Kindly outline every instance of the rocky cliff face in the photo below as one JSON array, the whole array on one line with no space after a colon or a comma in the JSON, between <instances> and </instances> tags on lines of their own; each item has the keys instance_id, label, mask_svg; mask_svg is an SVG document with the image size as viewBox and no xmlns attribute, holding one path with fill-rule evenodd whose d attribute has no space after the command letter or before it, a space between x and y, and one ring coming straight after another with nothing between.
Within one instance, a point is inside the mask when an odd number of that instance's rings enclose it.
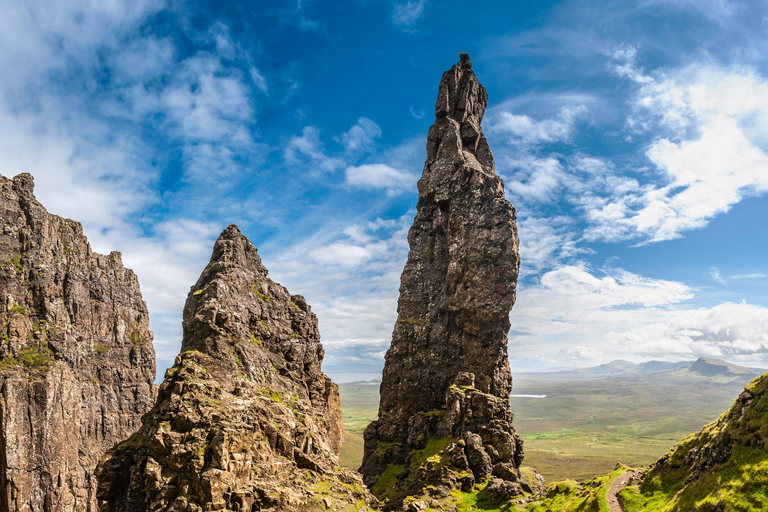
<instances>
[{"instance_id":1,"label":"rocky cliff face","mask_svg":"<svg viewBox=\"0 0 768 512\"><path fill-rule=\"evenodd\" d=\"M302 296L290 294L284 287L270 280L253 244L234 226L229 226L217 240L210 262L190 292L184 311L182 349L173 367L167 371L155 406L145 419L139 432L113 449L100 470L99 499L104 511L182 511L227 510L236 511L365 510L371 498L357 477L340 469L336 463L343 432L338 387L320 371L323 354L316 318Z\"/></svg>"},{"instance_id":2,"label":"rocky cliff face","mask_svg":"<svg viewBox=\"0 0 768 512\"><path fill-rule=\"evenodd\" d=\"M488 96L472 71L468 57L462 53L461 61L443 75L439 88L435 122L428 134L426 163L419 184L418 212L408 236L410 251L401 279L398 317L383 373L379 417L365 431L365 454L361 471L375 495L388 501L388 508L399 507L404 495L417 495L428 484L440 495L457 486L467 489L495 474L508 496L519 491L517 467L523 458L522 439L514 432L508 398L513 384L507 357L509 314L514 303L519 264L515 210L504 196L503 182L495 173L495 163L481 126Z\"/></svg>"},{"instance_id":3,"label":"rocky cliff face","mask_svg":"<svg viewBox=\"0 0 768 512\"><path fill-rule=\"evenodd\" d=\"M33 177L23 173L12 180L0 177L0 317L2 321L0 347L0 511L96 511L94 469L107 449L139 428L141 416L152 406L155 361L147 310L134 272L123 267L119 252L105 256L92 252L79 223L49 214L33 195Z\"/></svg>"}]
</instances>

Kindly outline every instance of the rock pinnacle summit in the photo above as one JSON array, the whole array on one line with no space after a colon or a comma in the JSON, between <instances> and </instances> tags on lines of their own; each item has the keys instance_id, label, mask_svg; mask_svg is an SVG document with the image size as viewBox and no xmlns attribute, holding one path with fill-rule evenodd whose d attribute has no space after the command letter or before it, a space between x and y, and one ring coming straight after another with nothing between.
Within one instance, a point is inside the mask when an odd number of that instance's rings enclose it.
<instances>
[{"instance_id":1,"label":"rock pinnacle summit","mask_svg":"<svg viewBox=\"0 0 768 512\"><path fill-rule=\"evenodd\" d=\"M520 480L518 468L523 458L522 439L514 431L509 403L512 381L507 350L510 311L514 303L519 266L519 245L514 207L505 199L503 182L495 173L494 159L480 125L487 105L487 93L474 74L468 55L462 52L460 61L442 75L435 110L436 119L427 136L427 160L418 186L417 214L408 235L410 251L401 279L398 315L383 371L379 417L365 430L365 452L361 471L367 484L388 509L398 509L406 496L420 496L428 486L432 490L425 499L438 499L453 488L469 489L489 479L498 496L507 498L521 492L526 484Z\"/></svg>"}]
</instances>

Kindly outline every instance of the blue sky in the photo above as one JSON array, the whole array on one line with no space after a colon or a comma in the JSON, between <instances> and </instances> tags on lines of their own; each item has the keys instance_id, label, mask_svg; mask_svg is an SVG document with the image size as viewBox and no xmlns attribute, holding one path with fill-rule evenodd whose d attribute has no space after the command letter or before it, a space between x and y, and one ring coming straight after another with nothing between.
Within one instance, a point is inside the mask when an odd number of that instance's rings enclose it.
<instances>
[{"instance_id":1,"label":"blue sky","mask_svg":"<svg viewBox=\"0 0 768 512\"><path fill-rule=\"evenodd\" d=\"M379 373L395 319L400 272L407 254L406 233L410 225L440 76L466 51L490 98L484 126L509 198L518 210L522 264L517 303L511 315L510 354L513 372L599 364L616 358L681 360L706 355L754 365L768 366L768 58L768 6L763 2L708 0L467 2L426 0L313 0L238 2L67 0L49 4L4 0L0 33L0 172L7 177L26 171L35 175L37 196L50 211L82 221L93 247L100 252L122 251L126 265L136 270L150 311L160 376L179 350L183 300L206 263L215 237L228 223L236 223L257 246L273 278L306 297L319 317L328 373L339 380Z\"/></svg>"}]
</instances>

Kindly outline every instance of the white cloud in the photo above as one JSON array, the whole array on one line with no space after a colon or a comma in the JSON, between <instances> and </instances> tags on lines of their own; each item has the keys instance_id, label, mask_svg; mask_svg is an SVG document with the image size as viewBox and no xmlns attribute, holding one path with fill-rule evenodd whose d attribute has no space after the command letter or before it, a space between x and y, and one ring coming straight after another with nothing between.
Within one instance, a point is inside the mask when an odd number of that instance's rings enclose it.
<instances>
[{"instance_id":1,"label":"white cloud","mask_svg":"<svg viewBox=\"0 0 768 512\"><path fill-rule=\"evenodd\" d=\"M335 157L329 156L326 152L319 136L320 131L317 127L311 126L307 126L302 130L302 134L291 138L284 152L284 155L287 162L293 165L303 165L308 163L315 167L310 169L310 173L316 175L322 172L334 171L341 167L344 163L342 159Z\"/></svg>"},{"instance_id":2,"label":"white cloud","mask_svg":"<svg viewBox=\"0 0 768 512\"><path fill-rule=\"evenodd\" d=\"M410 190L415 188L417 177L407 172L389 166L384 164L366 164L358 166L351 166L346 169L346 184L354 188L359 188L367 190L380 189L386 190L389 195L393 195Z\"/></svg>"},{"instance_id":3,"label":"white cloud","mask_svg":"<svg viewBox=\"0 0 768 512\"><path fill-rule=\"evenodd\" d=\"M621 77L625 77L637 83L646 83L654 80L650 77L645 75L642 68L638 67L637 63L638 55L638 47L626 44L622 44L610 50L609 55L615 62L612 67L612 71Z\"/></svg>"},{"instance_id":4,"label":"white cloud","mask_svg":"<svg viewBox=\"0 0 768 512\"><path fill-rule=\"evenodd\" d=\"M194 140L221 140L225 138L241 138L248 141L249 135L243 132L243 125L249 121L253 114L249 98L249 92L237 70L225 70L218 57L200 54L184 61L175 74L174 83L163 92L162 98L163 110L178 127L182 136Z\"/></svg>"},{"instance_id":5,"label":"white cloud","mask_svg":"<svg viewBox=\"0 0 768 512\"><path fill-rule=\"evenodd\" d=\"M748 274L732 275L728 277L731 279L755 279L768 278L768 274L764 273L753 273L752 274Z\"/></svg>"},{"instance_id":6,"label":"white cloud","mask_svg":"<svg viewBox=\"0 0 768 512\"><path fill-rule=\"evenodd\" d=\"M367 370L376 371L383 365L383 355L389 345L396 316L399 278L408 253L407 232L413 217L410 213L399 219L332 225L308 238L263 258L273 278L287 287L291 292L304 295L319 317L322 340L328 354L325 362L337 368L347 365L366 365Z\"/></svg>"},{"instance_id":7,"label":"white cloud","mask_svg":"<svg viewBox=\"0 0 768 512\"><path fill-rule=\"evenodd\" d=\"M517 115L508 111L494 112L494 118L490 124L490 130L509 135L511 143L528 146L545 143L562 142L570 140L573 134L576 121L584 117L588 110L585 105L568 105L561 108L556 117L542 120L535 120L526 115Z\"/></svg>"},{"instance_id":8,"label":"white cloud","mask_svg":"<svg viewBox=\"0 0 768 512\"><path fill-rule=\"evenodd\" d=\"M554 353L575 358L581 355L592 360L628 359L636 361L646 360L650 357L669 359L688 359L703 355L733 359L746 358L752 360L768 351L768 308L744 303L724 303L710 308L693 306L694 293L691 288L680 282L652 279L620 270L607 270L607 275L600 278L584 266L571 265L558 268L543 274L539 284L519 286L517 302L511 313L510 353L515 353L517 360L537 364L541 356Z\"/></svg>"},{"instance_id":9,"label":"white cloud","mask_svg":"<svg viewBox=\"0 0 768 512\"><path fill-rule=\"evenodd\" d=\"M697 65L656 75L648 80L634 79L641 84L633 103L633 112L628 121L628 128L638 134L651 132L660 133L648 144L645 154L656 175L650 183L633 187L609 187L598 193L588 193L580 199L590 223L589 236L596 239L614 240L640 238L653 242L678 238L686 231L703 227L714 217L726 212L743 198L768 193L768 156L763 148L768 147L768 82L751 69Z\"/></svg>"},{"instance_id":10,"label":"white cloud","mask_svg":"<svg viewBox=\"0 0 768 512\"><path fill-rule=\"evenodd\" d=\"M373 121L365 117L361 117L354 126L353 126L346 132L340 135L337 139L344 147L346 151L353 153L357 153L366 151L372 149L376 139L380 137L382 133L380 127Z\"/></svg>"},{"instance_id":11,"label":"white cloud","mask_svg":"<svg viewBox=\"0 0 768 512\"><path fill-rule=\"evenodd\" d=\"M533 201L548 202L557 200L558 196L556 193L566 179L563 166L555 157L539 157L525 152L521 152L513 157L509 157L501 161L498 170L505 182L506 189L516 198L523 198L527 201Z\"/></svg>"},{"instance_id":12,"label":"white cloud","mask_svg":"<svg viewBox=\"0 0 768 512\"><path fill-rule=\"evenodd\" d=\"M518 227L520 242L521 278L537 274L543 270L560 266L565 260L588 251L578 247L575 233L576 229L571 220L565 217L537 217L530 215L518 217Z\"/></svg>"},{"instance_id":13,"label":"white cloud","mask_svg":"<svg viewBox=\"0 0 768 512\"><path fill-rule=\"evenodd\" d=\"M647 322L637 327L609 334L610 339L627 347L631 347L634 352L642 356L695 356L702 355L725 358L768 353L768 308L742 303L733 303L727 302L711 308L704 308L672 312L663 322Z\"/></svg>"},{"instance_id":14,"label":"white cloud","mask_svg":"<svg viewBox=\"0 0 768 512\"><path fill-rule=\"evenodd\" d=\"M726 285L728 285L726 281L723 277L720 271L717 267L712 267L710 270L709 275L713 280L721 284Z\"/></svg>"},{"instance_id":15,"label":"white cloud","mask_svg":"<svg viewBox=\"0 0 768 512\"><path fill-rule=\"evenodd\" d=\"M582 346L577 346L575 347L561 350L561 353L575 360L588 361L595 364L599 363L603 358L603 351L594 347Z\"/></svg>"},{"instance_id":16,"label":"white cloud","mask_svg":"<svg viewBox=\"0 0 768 512\"><path fill-rule=\"evenodd\" d=\"M426 0L411 0L404 3L395 3L393 8L392 17L393 22L397 25L408 27L415 25L418 20L423 17L426 4Z\"/></svg>"}]
</instances>

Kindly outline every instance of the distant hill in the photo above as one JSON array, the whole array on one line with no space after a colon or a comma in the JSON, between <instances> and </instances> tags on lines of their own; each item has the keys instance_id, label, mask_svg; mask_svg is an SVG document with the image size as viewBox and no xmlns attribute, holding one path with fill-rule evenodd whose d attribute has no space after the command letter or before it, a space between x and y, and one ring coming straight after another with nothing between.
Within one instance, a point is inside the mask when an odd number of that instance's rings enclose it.
<instances>
[{"instance_id":1,"label":"distant hill","mask_svg":"<svg viewBox=\"0 0 768 512\"><path fill-rule=\"evenodd\" d=\"M767 371L763 369L744 367L740 366L717 359L711 358L704 358L702 357L693 363L689 370L696 373L709 377L722 376L738 376L751 375L758 376Z\"/></svg>"},{"instance_id":2,"label":"distant hill","mask_svg":"<svg viewBox=\"0 0 768 512\"><path fill-rule=\"evenodd\" d=\"M653 360L637 364L623 360L616 360L601 365L579 369L569 369L544 372L513 372L517 376L524 376L547 377L558 380L589 380L603 378L630 377L636 377L662 373L673 373L677 376L683 378L695 374L705 377L717 377L721 379L741 379L745 377L752 378L768 371L765 369L745 367L717 359L701 357L694 361L670 362Z\"/></svg>"}]
</instances>

